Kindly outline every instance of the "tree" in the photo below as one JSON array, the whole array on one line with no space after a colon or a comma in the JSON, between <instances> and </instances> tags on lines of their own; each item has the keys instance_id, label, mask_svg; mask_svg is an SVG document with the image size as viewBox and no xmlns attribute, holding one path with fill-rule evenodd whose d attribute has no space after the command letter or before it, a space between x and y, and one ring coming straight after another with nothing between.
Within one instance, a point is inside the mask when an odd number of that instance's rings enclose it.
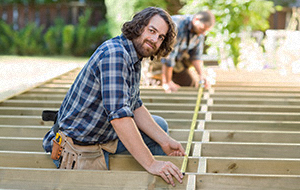
<instances>
[{"instance_id":1,"label":"tree","mask_svg":"<svg viewBox=\"0 0 300 190\"><path fill-rule=\"evenodd\" d=\"M269 28L269 24L268 19L271 13L275 12L274 4L272 1L260 0L186 0L186 5L179 11L183 14L193 14L201 10L211 10L216 18L216 25L208 35L206 43L211 47L207 50L211 54L217 54L222 57L219 59L225 60L229 58L232 58L235 65L239 64L238 63L238 59L240 54L239 44L241 39L240 34L243 31L249 31L260 30L264 31Z\"/></svg>"},{"instance_id":2,"label":"tree","mask_svg":"<svg viewBox=\"0 0 300 190\"><path fill-rule=\"evenodd\" d=\"M181 0L158 0L160 1L154 0L132 0L128 1L112 0L105 0L105 4L107 9L106 19L107 19L111 36L115 36L120 34L121 28L123 23L131 19L134 14L139 11L140 11L145 8L150 6L159 7L164 9L168 11L171 15L173 14L177 14L178 10L182 7Z\"/></svg>"},{"instance_id":3,"label":"tree","mask_svg":"<svg viewBox=\"0 0 300 190\"><path fill-rule=\"evenodd\" d=\"M108 23L109 32L112 37L121 34L121 28L123 23L127 21L132 17L134 10L133 11L133 6L136 1L136 0L125 1L115 0L105 0L105 4L107 9L106 16Z\"/></svg>"}]
</instances>

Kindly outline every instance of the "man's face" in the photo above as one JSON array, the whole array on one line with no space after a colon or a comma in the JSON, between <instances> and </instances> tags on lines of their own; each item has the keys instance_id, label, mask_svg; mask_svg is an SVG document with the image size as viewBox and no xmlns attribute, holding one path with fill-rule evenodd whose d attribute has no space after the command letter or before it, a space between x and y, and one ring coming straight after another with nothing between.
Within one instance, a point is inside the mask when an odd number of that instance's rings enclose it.
<instances>
[{"instance_id":1,"label":"man's face","mask_svg":"<svg viewBox=\"0 0 300 190\"><path fill-rule=\"evenodd\" d=\"M200 21L200 18L195 17L192 21L193 31L195 33L198 35L205 35L207 31L208 31L212 28L209 26L207 26L209 25Z\"/></svg>"},{"instance_id":2,"label":"man's face","mask_svg":"<svg viewBox=\"0 0 300 190\"><path fill-rule=\"evenodd\" d=\"M141 35L137 38L132 40L138 55L138 57L149 57L155 54L164 40L168 30L168 26L167 24L161 16L158 15L154 15L150 20L148 24L144 29L144 30Z\"/></svg>"}]
</instances>

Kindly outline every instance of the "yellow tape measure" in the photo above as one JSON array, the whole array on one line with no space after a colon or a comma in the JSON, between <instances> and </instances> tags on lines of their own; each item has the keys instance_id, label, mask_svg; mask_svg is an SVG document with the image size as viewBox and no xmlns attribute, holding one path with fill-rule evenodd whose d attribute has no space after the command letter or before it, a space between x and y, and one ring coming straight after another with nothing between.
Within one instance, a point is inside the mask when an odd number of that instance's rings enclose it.
<instances>
[{"instance_id":1,"label":"yellow tape measure","mask_svg":"<svg viewBox=\"0 0 300 190\"><path fill-rule=\"evenodd\" d=\"M203 84L200 84L198 92L197 100L195 108L192 122L188 139L188 143L187 145L185 154L181 169L181 172L184 173L185 173L187 165L188 160L188 156L190 152L191 144L193 139L195 127L196 125L198 114L198 112L200 108L201 99L203 91Z\"/></svg>"},{"instance_id":2,"label":"yellow tape measure","mask_svg":"<svg viewBox=\"0 0 300 190\"><path fill-rule=\"evenodd\" d=\"M62 140L61 136L57 131L56 136L55 140L58 142L59 146L60 145Z\"/></svg>"}]
</instances>

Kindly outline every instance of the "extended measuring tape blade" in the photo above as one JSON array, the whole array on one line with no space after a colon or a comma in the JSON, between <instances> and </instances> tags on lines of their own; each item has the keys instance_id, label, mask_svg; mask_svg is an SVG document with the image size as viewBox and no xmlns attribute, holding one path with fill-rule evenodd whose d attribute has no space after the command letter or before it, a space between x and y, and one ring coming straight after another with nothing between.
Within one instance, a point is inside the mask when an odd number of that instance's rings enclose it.
<instances>
[{"instance_id":1,"label":"extended measuring tape blade","mask_svg":"<svg viewBox=\"0 0 300 190\"><path fill-rule=\"evenodd\" d=\"M195 108L192 122L188 139L188 142L185 153L187 154L184 157L183 164L182 162L181 172L184 173L185 173L187 165L188 160L188 156L190 152L191 144L193 139L194 133L195 128L198 115L198 112L200 108L201 99L203 91L203 84L200 84L198 92L197 100Z\"/></svg>"}]
</instances>

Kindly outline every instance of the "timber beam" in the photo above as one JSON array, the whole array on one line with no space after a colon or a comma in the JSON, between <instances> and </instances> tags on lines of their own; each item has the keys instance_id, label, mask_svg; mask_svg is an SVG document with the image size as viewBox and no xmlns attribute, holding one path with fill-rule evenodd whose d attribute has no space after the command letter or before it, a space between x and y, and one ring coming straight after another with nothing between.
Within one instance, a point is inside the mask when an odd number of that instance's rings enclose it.
<instances>
[{"instance_id":1,"label":"timber beam","mask_svg":"<svg viewBox=\"0 0 300 190\"><path fill-rule=\"evenodd\" d=\"M43 110L57 110L71 85L79 70L77 69L31 90L0 103L0 187L6 189L150 189L185 189L189 190L206 189L273 189L299 189L300 183L300 113L300 85L295 81L280 80L269 75L255 76L249 73L250 77L244 73L232 72L227 75L218 75L217 82L210 90L204 89L201 101L200 109L194 112L197 95L197 89L189 87L180 88L176 93L166 94L161 87L141 87L141 97L145 106L149 109L150 113L164 117L168 123L170 136L182 143L184 148L191 144L191 149L188 155L186 173L182 184L177 183L175 188L167 184L159 177L147 173L131 155L110 155L110 171L56 170L49 153L45 153L42 147L42 138L52 126L53 122L42 122L41 114ZM157 160L170 161L180 168L185 157L154 156ZM195 128L191 141L188 140L191 132L191 125L194 113L196 113Z\"/></svg>"}]
</instances>

